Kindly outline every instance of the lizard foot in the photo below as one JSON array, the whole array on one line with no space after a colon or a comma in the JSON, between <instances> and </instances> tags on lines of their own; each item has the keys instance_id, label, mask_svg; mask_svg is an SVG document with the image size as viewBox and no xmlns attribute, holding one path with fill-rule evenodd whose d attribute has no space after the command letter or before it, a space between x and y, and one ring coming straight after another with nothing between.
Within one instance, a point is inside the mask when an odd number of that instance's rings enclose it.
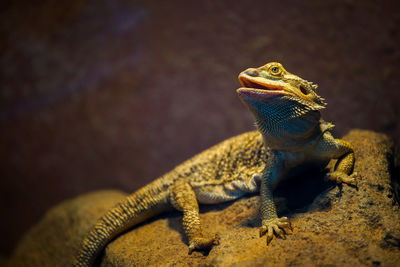
<instances>
[{"instance_id":1,"label":"lizard foot","mask_svg":"<svg viewBox=\"0 0 400 267\"><path fill-rule=\"evenodd\" d=\"M346 173L338 171L335 171L327 174L327 178L330 180L334 180L335 181L339 184L343 183L351 185L357 186L357 180L356 178L360 179L361 177L361 176L358 172L354 172L350 175L347 175Z\"/></svg>"},{"instance_id":2,"label":"lizard foot","mask_svg":"<svg viewBox=\"0 0 400 267\"><path fill-rule=\"evenodd\" d=\"M267 220L263 220L262 225L260 229L260 237L261 237L265 234L266 234L266 238L267 246L269 245L272 240L274 236L274 231L277 236L278 236L286 240L286 236L292 229L289 219L287 217L283 217L281 218L275 218Z\"/></svg>"},{"instance_id":3,"label":"lizard foot","mask_svg":"<svg viewBox=\"0 0 400 267\"><path fill-rule=\"evenodd\" d=\"M195 250L204 250L211 249L212 246L220 244L219 243L219 237L216 233L214 237L210 237L208 238L200 236L201 237L195 237L190 240L189 245L189 250L188 254L190 254Z\"/></svg>"}]
</instances>

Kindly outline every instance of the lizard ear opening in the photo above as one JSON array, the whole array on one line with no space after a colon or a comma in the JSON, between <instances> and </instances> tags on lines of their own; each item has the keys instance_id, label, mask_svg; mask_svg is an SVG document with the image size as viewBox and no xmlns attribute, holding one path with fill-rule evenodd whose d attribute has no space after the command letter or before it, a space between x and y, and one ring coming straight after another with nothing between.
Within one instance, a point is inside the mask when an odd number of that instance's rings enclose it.
<instances>
[{"instance_id":1,"label":"lizard ear opening","mask_svg":"<svg viewBox=\"0 0 400 267\"><path fill-rule=\"evenodd\" d=\"M305 95L308 95L309 94L308 90L301 85L300 84L300 88L299 88L301 92Z\"/></svg>"}]
</instances>

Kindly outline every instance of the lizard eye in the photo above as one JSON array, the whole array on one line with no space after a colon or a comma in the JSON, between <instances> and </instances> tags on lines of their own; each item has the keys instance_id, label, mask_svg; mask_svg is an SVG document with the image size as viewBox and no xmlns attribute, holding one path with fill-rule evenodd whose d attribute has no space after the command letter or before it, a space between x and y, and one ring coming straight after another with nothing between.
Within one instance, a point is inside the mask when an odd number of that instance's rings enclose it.
<instances>
[{"instance_id":1,"label":"lizard eye","mask_svg":"<svg viewBox=\"0 0 400 267\"><path fill-rule=\"evenodd\" d=\"M270 72L275 75L279 75L281 73L281 69L277 66L273 66L270 68Z\"/></svg>"}]
</instances>

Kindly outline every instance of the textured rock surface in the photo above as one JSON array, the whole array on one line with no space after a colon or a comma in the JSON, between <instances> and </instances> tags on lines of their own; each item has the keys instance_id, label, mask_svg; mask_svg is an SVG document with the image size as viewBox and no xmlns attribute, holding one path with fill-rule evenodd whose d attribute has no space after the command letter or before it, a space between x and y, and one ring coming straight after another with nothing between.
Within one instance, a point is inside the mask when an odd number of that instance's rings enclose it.
<instances>
[{"instance_id":1,"label":"textured rock surface","mask_svg":"<svg viewBox=\"0 0 400 267\"><path fill-rule=\"evenodd\" d=\"M81 240L83 235L88 231L90 227L97 218L103 214L126 195L121 192L111 190L107 191L100 191L84 195L64 202L49 210L41 221L30 230L21 240L8 264L10 266L70 266L72 256Z\"/></svg>"},{"instance_id":2,"label":"textured rock surface","mask_svg":"<svg viewBox=\"0 0 400 267\"><path fill-rule=\"evenodd\" d=\"M367 265L394 266L400 262L400 209L392 184L398 185L398 180L390 177L393 169L393 144L386 136L368 131L353 130L344 138L355 145L357 159L355 168L362 176L357 188L346 186L338 186L323 180L321 174L310 173L289 183L281 185L276 191L279 214L290 216L295 232L285 240L277 239L267 248L265 244L265 238L258 238L258 228L260 224L257 210L258 196L252 196L227 204L202 207L202 220L206 229L220 234L221 244L213 248L208 255L200 252L188 255L186 243L180 224L181 217L178 212L158 217L120 236L107 246L102 262L103 266L181 265L239 266L300 266L309 265L352 266ZM42 221L29 232L20 243L10 262L10 266L48 266L67 265L83 235L98 216L125 195L115 191L103 191L85 195L63 203L49 211Z\"/></svg>"}]
</instances>

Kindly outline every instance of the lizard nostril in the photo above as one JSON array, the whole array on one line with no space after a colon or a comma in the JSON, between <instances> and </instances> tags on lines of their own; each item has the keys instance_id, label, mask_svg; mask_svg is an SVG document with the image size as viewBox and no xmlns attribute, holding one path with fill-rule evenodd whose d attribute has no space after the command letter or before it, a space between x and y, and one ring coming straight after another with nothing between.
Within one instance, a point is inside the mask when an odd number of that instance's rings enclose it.
<instances>
[{"instance_id":1,"label":"lizard nostril","mask_svg":"<svg viewBox=\"0 0 400 267\"><path fill-rule=\"evenodd\" d=\"M249 69L245 71L246 74L250 76L255 77L259 76L259 74L257 70L255 69Z\"/></svg>"}]
</instances>

